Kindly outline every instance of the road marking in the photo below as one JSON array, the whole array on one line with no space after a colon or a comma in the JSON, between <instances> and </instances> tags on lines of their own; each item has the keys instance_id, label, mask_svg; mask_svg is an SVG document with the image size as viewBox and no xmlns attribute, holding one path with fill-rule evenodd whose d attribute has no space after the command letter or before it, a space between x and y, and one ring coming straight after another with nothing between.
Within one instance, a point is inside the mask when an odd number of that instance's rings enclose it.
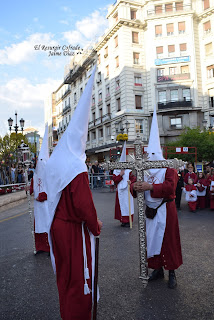
<instances>
[{"instance_id":1,"label":"road marking","mask_svg":"<svg viewBox=\"0 0 214 320\"><path fill-rule=\"evenodd\" d=\"M23 215L27 213L29 211L26 211L26 212L18 214L14 216L4 219L0 220L0 223L3 222L10 220Z\"/></svg>"}]
</instances>

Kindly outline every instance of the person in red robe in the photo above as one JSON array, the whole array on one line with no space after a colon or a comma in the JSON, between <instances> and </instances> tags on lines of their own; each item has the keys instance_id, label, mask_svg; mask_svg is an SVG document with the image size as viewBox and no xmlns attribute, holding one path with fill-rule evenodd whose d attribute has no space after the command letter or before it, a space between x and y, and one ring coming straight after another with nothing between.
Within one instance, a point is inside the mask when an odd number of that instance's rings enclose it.
<instances>
[{"instance_id":1,"label":"person in red robe","mask_svg":"<svg viewBox=\"0 0 214 320\"><path fill-rule=\"evenodd\" d=\"M48 240L48 232L38 233L35 232L35 241L36 253L38 254L44 252L50 252L50 248ZM41 202L43 202L47 200L47 194L44 192L40 192L35 200ZM33 184L34 186L33 178L31 179L30 190L30 194L33 194ZM34 221L34 232L35 230L35 219Z\"/></svg>"},{"instance_id":2,"label":"person in red robe","mask_svg":"<svg viewBox=\"0 0 214 320\"><path fill-rule=\"evenodd\" d=\"M196 212L197 202L197 189L195 185L194 186L194 181L193 179L189 177L188 179L188 183L183 189L186 194L186 201L188 202L189 210L192 212Z\"/></svg>"},{"instance_id":3,"label":"person in red robe","mask_svg":"<svg viewBox=\"0 0 214 320\"><path fill-rule=\"evenodd\" d=\"M211 170L211 174L209 178L209 190L210 188L209 192L210 204L210 209L213 210L214 210L214 170Z\"/></svg>"},{"instance_id":4,"label":"person in red robe","mask_svg":"<svg viewBox=\"0 0 214 320\"><path fill-rule=\"evenodd\" d=\"M46 165L46 175L45 179L46 183L49 213L50 220L49 225L49 240L52 265L56 276L59 297L61 318L64 320L91 320L92 306L92 302L94 294L95 242L94 236L99 236L102 225L102 221L98 220L91 193L89 186L88 174L85 151L87 138L92 92L96 68L95 67L67 128L54 150Z\"/></svg>"},{"instance_id":5,"label":"person in red robe","mask_svg":"<svg viewBox=\"0 0 214 320\"><path fill-rule=\"evenodd\" d=\"M116 190L115 207L115 219L120 221L122 227L130 227L129 216L127 212L127 215L125 216L124 217L121 213L120 202L119 204L118 190ZM121 170L121 173L118 175L113 174L113 178L112 178L116 187L117 187L119 183L123 180L123 175L124 177L125 170ZM130 171L129 176L129 180L132 184L133 183L136 181L136 177ZM133 221L134 214L131 214L132 219L132 223Z\"/></svg>"},{"instance_id":6,"label":"person in red robe","mask_svg":"<svg viewBox=\"0 0 214 320\"><path fill-rule=\"evenodd\" d=\"M51 233L53 252L55 257L56 267L57 283L59 295L61 317L64 320L78 319L83 320L91 320L92 298L91 294L85 295L83 289L85 284L83 275L84 265L83 255L82 226L82 222L85 222L84 226L85 240L86 244L87 262L90 278L87 282L89 288L92 288L92 277L91 250L90 238L88 229L92 232L94 236L98 236L102 225L97 216L89 186L88 177L87 173L83 172L75 177L65 188L62 192L60 200L57 207L51 229Z\"/></svg>"},{"instance_id":7,"label":"person in red robe","mask_svg":"<svg viewBox=\"0 0 214 320\"><path fill-rule=\"evenodd\" d=\"M200 209L204 209L206 206L206 196L207 182L205 178L205 176L203 172L198 172L197 174L198 178L196 186L197 188L197 207Z\"/></svg>"},{"instance_id":8,"label":"person in red robe","mask_svg":"<svg viewBox=\"0 0 214 320\"><path fill-rule=\"evenodd\" d=\"M152 257L148 259L148 267L154 270L150 276L149 281L155 280L159 278L164 278L163 266L165 270L169 270L169 280L168 284L169 288L175 288L177 283L174 270L178 269L183 262L181 248L179 227L176 207L175 202L175 194L178 178L177 171L173 169L167 168L165 176L165 182L158 184L151 184L147 182L136 182L131 185L131 189L135 198L136 196L136 192L143 192L150 189L151 198L162 198L166 200L166 225L160 254Z\"/></svg>"},{"instance_id":9,"label":"person in red robe","mask_svg":"<svg viewBox=\"0 0 214 320\"><path fill-rule=\"evenodd\" d=\"M184 179L184 183L187 184L188 184L188 179L191 178L193 179L193 183L196 184L198 179L197 175L193 172L193 168L194 169L192 164L190 164L192 163L188 164L188 172L185 174Z\"/></svg>"}]
</instances>

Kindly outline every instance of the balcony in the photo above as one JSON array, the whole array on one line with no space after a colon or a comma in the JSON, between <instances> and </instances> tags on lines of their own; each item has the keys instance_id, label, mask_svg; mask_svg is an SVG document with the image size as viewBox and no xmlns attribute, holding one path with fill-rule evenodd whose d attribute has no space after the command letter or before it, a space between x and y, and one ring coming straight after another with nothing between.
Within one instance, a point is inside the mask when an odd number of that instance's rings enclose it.
<instances>
[{"instance_id":1,"label":"balcony","mask_svg":"<svg viewBox=\"0 0 214 320\"><path fill-rule=\"evenodd\" d=\"M158 102L158 110L171 109L188 108L193 106L192 100L183 100L181 101L170 101L162 102Z\"/></svg>"},{"instance_id":2,"label":"balcony","mask_svg":"<svg viewBox=\"0 0 214 320\"><path fill-rule=\"evenodd\" d=\"M106 122L110 121L111 119L111 113L108 113L102 116L103 117L96 118L96 119L89 122L89 128L91 128L98 125L103 123Z\"/></svg>"},{"instance_id":3,"label":"balcony","mask_svg":"<svg viewBox=\"0 0 214 320\"><path fill-rule=\"evenodd\" d=\"M167 75L157 76L157 82L166 82L170 81L185 80L190 79L190 73L183 73L181 74Z\"/></svg>"},{"instance_id":4,"label":"balcony","mask_svg":"<svg viewBox=\"0 0 214 320\"><path fill-rule=\"evenodd\" d=\"M63 113L63 115L70 111L71 111L71 107L72 106L68 105L64 108L63 109L62 115Z\"/></svg>"},{"instance_id":5,"label":"balcony","mask_svg":"<svg viewBox=\"0 0 214 320\"><path fill-rule=\"evenodd\" d=\"M183 5L183 7L177 8L177 11L174 7L172 11L167 11L166 12L166 8L164 8L165 10L162 10L158 12L154 10L156 9L151 10L147 10L147 16L151 16L153 15L157 16L170 15L177 13L179 13L179 14L183 11L188 11L192 9L192 8L191 4L186 4L188 5Z\"/></svg>"}]
</instances>

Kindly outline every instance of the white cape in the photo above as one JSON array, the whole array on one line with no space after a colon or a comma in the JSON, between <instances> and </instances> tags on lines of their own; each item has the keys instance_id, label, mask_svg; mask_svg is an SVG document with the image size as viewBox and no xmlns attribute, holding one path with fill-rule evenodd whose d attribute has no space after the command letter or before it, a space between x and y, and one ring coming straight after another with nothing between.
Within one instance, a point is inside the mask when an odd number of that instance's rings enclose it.
<instances>
[{"instance_id":1,"label":"white cape","mask_svg":"<svg viewBox=\"0 0 214 320\"><path fill-rule=\"evenodd\" d=\"M119 182L118 186L117 187L118 191L118 195L121 212L121 215L124 216L129 216L129 209L128 190L128 186L129 174L132 170L127 169L126 168L125 173L123 176L123 180ZM131 214L134 214L134 202L132 196L130 192L130 198ZM119 175L121 171L119 170L114 170L114 172L112 172L116 175Z\"/></svg>"}]
</instances>

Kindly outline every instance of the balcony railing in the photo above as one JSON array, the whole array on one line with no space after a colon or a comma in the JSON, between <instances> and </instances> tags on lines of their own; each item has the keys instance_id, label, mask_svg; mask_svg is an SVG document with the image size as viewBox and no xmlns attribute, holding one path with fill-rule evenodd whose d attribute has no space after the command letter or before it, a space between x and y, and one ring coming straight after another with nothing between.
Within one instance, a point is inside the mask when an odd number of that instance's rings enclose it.
<instances>
[{"instance_id":1,"label":"balcony railing","mask_svg":"<svg viewBox=\"0 0 214 320\"><path fill-rule=\"evenodd\" d=\"M71 111L71 107L72 106L68 105L67 106L63 108L63 114L64 114L69 111Z\"/></svg>"},{"instance_id":2,"label":"balcony railing","mask_svg":"<svg viewBox=\"0 0 214 320\"><path fill-rule=\"evenodd\" d=\"M168 14L173 14L178 12L180 13L182 11L188 11L192 9L192 8L191 4L187 4L189 5L183 5L183 9L182 7L176 10L176 8L172 8L174 9L171 11L162 10L159 12L155 11L155 9L151 10L147 10L147 14L148 16L155 15L159 15L157 16Z\"/></svg>"},{"instance_id":3,"label":"balcony railing","mask_svg":"<svg viewBox=\"0 0 214 320\"><path fill-rule=\"evenodd\" d=\"M158 108L159 110L168 109L181 108L185 108L192 107L193 105L192 100L184 100L180 101L170 101L162 102L158 102Z\"/></svg>"},{"instance_id":4,"label":"balcony railing","mask_svg":"<svg viewBox=\"0 0 214 320\"><path fill-rule=\"evenodd\" d=\"M89 128L91 128L95 126L105 122L110 121L111 117L111 113L109 113L102 116L103 117L96 118L96 119L89 122Z\"/></svg>"},{"instance_id":5,"label":"balcony railing","mask_svg":"<svg viewBox=\"0 0 214 320\"><path fill-rule=\"evenodd\" d=\"M181 80L185 80L190 79L190 73L182 73L182 74L166 75L157 76L157 82L165 82L172 81Z\"/></svg>"}]
</instances>

